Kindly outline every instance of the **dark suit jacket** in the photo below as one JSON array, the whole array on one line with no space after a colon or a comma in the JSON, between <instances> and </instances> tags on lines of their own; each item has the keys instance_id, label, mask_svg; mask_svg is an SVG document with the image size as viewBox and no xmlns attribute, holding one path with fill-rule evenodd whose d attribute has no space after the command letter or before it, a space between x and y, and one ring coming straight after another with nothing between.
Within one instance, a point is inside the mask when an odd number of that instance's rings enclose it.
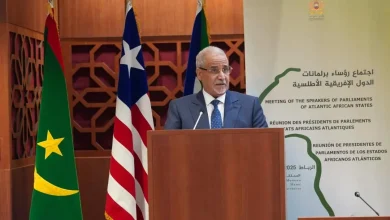
<instances>
[{"instance_id":1,"label":"dark suit jacket","mask_svg":"<svg viewBox=\"0 0 390 220\"><path fill-rule=\"evenodd\" d=\"M225 99L224 113L223 128L260 128L268 127L268 125L258 98L244 94L232 91L227 91ZM170 129L193 129L201 110L203 113L195 129L210 129L206 105L202 91L201 91L196 94L194 94L175 99L170 102L167 118L164 128L167 130Z\"/></svg>"}]
</instances>

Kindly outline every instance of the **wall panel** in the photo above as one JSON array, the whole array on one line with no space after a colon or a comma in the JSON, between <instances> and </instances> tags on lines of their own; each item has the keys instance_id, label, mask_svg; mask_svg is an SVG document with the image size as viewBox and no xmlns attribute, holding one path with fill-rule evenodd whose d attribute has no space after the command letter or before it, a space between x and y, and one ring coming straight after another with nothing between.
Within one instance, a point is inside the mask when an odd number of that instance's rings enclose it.
<instances>
[{"instance_id":1,"label":"wall panel","mask_svg":"<svg viewBox=\"0 0 390 220\"><path fill-rule=\"evenodd\" d=\"M11 220L12 218L11 213L12 209L11 202L11 187L10 170L8 169L0 169L0 201L1 199L0 206L0 219L5 220Z\"/></svg>"},{"instance_id":2,"label":"wall panel","mask_svg":"<svg viewBox=\"0 0 390 220\"><path fill-rule=\"evenodd\" d=\"M10 151L11 153L10 147L11 143L10 138L10 106L9 108L10 101L9 82L10 78L9 71L9 50L8 39L9 41L8 30L8 25L4 23L0 23L0 85L0 103L4 106L0 112L0 121L2 122L0 128L0 168L10 168Z\"/></svg>"},{"instance_id":3,"label":"wall panel","mask_svg":"<svg viewBox=\"0 0 390 220\"><path fill-rule=\"evenodd\" d=\"M207 0L206 7L206 11L210 28L211 35L221 35L240 34L244 34L243 23L243 0Z\"/></svg>"},{"instance_id":4,"label":"wall panel","mask_svg":"<svg viewBox=\"0 0 390 220\"><path fill-rule=\"evenodd\" d=\"M60 0L60 30L61 38L72 38L121 37L123 30L125 10L125 1L119 0L115 1L99 0L85 0L81 1L71 0ZM134 8L140 30L141 37L156 36L185 36L191 35L196 12L197 0L133 0ZM243 34L243 10L242 1L228 0L206 0L206 11L211 35L220 35Z\"/></svg>"},{"instance_id":5,"label":"wall panel","mask_svg":"<svg viewBox=\"0 0 390 220\"><path fill-rule=\"evenodd\" d=\"M122 35L124 22L125 4L124 0L71 0L59 0L59 16L60 34L61 38L75 38L118 37Z\"/></svg>"},{"instance_id":6,"label":"wall panel","mask_svg":"<svg viewBox=\"0 0 390 220\"><path fill-rule=\"evenodd\" d=\"M8 23L18 26L22 27L38 32L43 33L44 29L45 19L48 11L47 0L7 0L7 9Z\"/></svg>"},{"instance_id":7,"label":"wall panel","mask_svg":"<svg viewBox=\"0 0 390 220\"><path fill-rule=\"evenodd\" d=\"M0 202L0 219L4 219L6 220L11 219L11 203L10 205L11 198L10 187L11 189L10 170L11 153L10 120L10 109L9 105L10 103L9 80L9 67L8 60L9 62L8 45L8 25L5 23L0 23L0 91L0 102L2 106L0 113L0 121L2 122L0 126Z\"/></svg>"},{"instance_id":8,"label":"wall panel","mask_svg":"<svg viewBox=\"0 0 390 220\"><path fill-rule=\"evenodd\" d=\"M0 0L0 23L6 22L7 15L6 10L6 0Z\"/></svg>"},{"instance_id":9,"label":"wall panel","mask_svg":"<svg viewBox=\"0 0 390 220\"><path fill-rule=\"evenodd\" d=\"M140 27L141 36L176 36L191 35L194 21L196 13L197 1L195 0L134 0L134 7L136 11L137 17ZM243 6L242 1L232 0L206 0L205 9L211 35L220 35L243 34Z\"/></svg>"}]
</instances>

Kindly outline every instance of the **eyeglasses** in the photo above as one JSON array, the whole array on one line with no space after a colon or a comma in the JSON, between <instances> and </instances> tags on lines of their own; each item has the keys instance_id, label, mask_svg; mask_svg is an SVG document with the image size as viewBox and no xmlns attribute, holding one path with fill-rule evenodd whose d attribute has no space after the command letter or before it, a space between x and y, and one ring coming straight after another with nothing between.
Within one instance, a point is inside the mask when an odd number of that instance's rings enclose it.
<instances>
[{"instance_id":1,"label":"eyeglasses","mask_svg":"<svg viewBox=\"0 0 390 220\"><path fill-rule=\"evenodd\" d=\"M213 66L207 69L202 67L199 67L199 69L207 71L213 74L217 75L222 71L225 75L229 75L231 72L233 68L230 66L226 66L226 65L222 67L222 69L217 68L219 67Z\"/></svg>"}]
</instances>

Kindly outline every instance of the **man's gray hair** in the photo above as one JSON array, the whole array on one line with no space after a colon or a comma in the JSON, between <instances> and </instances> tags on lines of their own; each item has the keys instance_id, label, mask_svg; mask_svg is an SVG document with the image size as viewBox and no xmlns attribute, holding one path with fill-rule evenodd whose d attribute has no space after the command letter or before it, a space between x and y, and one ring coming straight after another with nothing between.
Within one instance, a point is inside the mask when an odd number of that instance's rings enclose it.
<instances>
[{"instance_id":1,"label":"man's gray hair","mask_svg":"<svg viewBox=\"0 0 390 220\"><path fill-rule=\"evenodd\" d=\"M225 52L221 49L215 46L208 46L206 47L200 51L196 57L196 68L203 67L204 67L206 61L205 58L207 54L213 53L221 55L225 55L226 56Z\"/></svg>"}]
</instances>

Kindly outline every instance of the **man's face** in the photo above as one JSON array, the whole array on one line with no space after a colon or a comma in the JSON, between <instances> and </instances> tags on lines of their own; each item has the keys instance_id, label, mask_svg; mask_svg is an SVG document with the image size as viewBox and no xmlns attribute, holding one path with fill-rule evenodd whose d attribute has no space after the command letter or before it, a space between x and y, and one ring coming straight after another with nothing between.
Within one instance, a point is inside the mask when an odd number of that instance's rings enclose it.
<instances>
[{"instance_id":1,"label":"man's face","mask_svg":"<svg viewBox=\"0 0 390 220\"><path fill-rule=\"evenodd\" d=\"M228 90L229 86L229 81L230 69L227 57L225 55L213 53L206 54L205 65L200 68L202 69L197 69L197 75L198 79L202 82L204 90L215 98L224 94Z\"/></svg>"}]
</instances>

